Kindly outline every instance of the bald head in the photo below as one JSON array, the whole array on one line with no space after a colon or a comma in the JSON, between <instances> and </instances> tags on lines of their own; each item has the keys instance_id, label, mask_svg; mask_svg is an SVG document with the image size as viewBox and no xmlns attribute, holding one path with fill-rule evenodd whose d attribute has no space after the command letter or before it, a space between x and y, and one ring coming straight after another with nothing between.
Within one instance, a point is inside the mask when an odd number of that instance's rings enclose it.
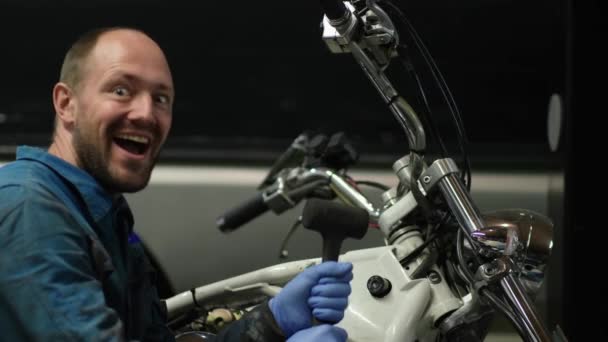
<instances>
[{"instance_id":1,"label":"bald head","mask_svg":"<svg viewBox=\"0 0 608 342\"><path fill-rule=\"evenodd\" d=\"M134 48L140 47L145 51L159 53L164 61L166 70L169 69L164 55L160 47L144 32L136 29L124 27L109 27L92 30L81 35L77 41L71 46L64 59L61 69L59 81L67 85L74 90L78 89L86 73L90 66L87 63L93 51L102 52L108 47L103 43L111 42L126 45L135 44Z\"/></svg>"}]
</instances>

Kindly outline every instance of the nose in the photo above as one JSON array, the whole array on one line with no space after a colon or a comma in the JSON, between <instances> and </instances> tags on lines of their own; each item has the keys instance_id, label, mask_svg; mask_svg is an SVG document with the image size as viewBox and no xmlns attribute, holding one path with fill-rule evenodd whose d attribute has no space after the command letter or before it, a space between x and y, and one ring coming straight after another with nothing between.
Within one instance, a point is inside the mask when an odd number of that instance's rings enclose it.
<instances>
[{"instance_id":1,"label":"nose","mask_svg":"<svg viewBox=\"0 0 608 342\"><path fill-rule=\"evenodd\" d=\"M147 124L152 125L156 123L156 119L154 101L151 95L146 93L142 93L134 99L133 104L130 112L128 117L131 121L143 123Z\"/></svg>"}]
</instances>

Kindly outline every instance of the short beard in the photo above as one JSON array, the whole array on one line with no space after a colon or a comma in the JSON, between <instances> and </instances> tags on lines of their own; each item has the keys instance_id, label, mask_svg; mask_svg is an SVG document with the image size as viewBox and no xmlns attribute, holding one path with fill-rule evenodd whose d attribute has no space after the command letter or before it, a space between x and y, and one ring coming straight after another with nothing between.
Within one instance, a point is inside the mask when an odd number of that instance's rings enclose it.
<instances>
[{"instance_id":1,"label":"short beard","mask_svg":"<svg viewBox=\"0 0 608 342\"><path fill-rule=\"evenodd\" d=\"M96 145L93 137L87 137L81 126L76 126L73 133L73 145L79 162L79 166L93 177L107 191L111 193L131 193L139 191L145 188L149 182L151 176L151 172L158 158L158 152L147 170L143 171L145 175L142 182L134 183L124 181L112 174L111 167L109 163L108 156L104 154L104 150L102 146Z\"/></svg>"}]
</instances>

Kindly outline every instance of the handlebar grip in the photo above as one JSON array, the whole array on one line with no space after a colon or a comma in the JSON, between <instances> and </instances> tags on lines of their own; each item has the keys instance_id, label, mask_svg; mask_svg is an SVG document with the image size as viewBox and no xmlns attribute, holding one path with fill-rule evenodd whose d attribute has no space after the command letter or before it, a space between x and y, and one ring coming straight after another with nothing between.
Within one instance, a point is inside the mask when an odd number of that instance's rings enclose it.
<instances>
[{"instance_id":1,"label":"handlebar grip","mask_svg":"<svg viewBox=\"0 0 608 342\"><path fill-rule=\"evenodd\" d=\"M269 208L265 202L262 193L259 193L254 196L240 205L226 212L216 220L216 224L221 231L227 233L236 229L260 215L266 212Z\"/></svg>"}]
</instances>

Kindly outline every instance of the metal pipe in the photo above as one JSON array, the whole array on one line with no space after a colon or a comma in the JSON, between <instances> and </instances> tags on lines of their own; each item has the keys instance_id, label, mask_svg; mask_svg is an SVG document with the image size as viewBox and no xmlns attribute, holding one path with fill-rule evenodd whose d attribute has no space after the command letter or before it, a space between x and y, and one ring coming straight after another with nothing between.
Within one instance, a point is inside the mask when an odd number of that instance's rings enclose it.
<instances>
[{"instance_id":1,"label":"metal pipe","mask_svg":"<svg viewBox=\"0 0 608 342\"><path fill-rule=\"evenodd\" d=\"M468 192L456 174L448 174L438 182L439 187L449 207L460 225L465 228L469 235L474 232L484 228L484 223L478 210Z\"/></svg>"},{"instance_id":2,"label":"metal pipe","mask_svg":"<svg viewBox=\"0 0 608 342\"><path fill-rule=\"evenodd\" d=\"M515 278L513 274L510 273L501 278L500 283L501 287L515 310L516 315L519 316L524 324L525 329L532 341L546 342L550 342L551 338L540 319L538 314L535 309L531 304L531 301L524 291L519 281Z\"/></svg>"}]
</instances>

